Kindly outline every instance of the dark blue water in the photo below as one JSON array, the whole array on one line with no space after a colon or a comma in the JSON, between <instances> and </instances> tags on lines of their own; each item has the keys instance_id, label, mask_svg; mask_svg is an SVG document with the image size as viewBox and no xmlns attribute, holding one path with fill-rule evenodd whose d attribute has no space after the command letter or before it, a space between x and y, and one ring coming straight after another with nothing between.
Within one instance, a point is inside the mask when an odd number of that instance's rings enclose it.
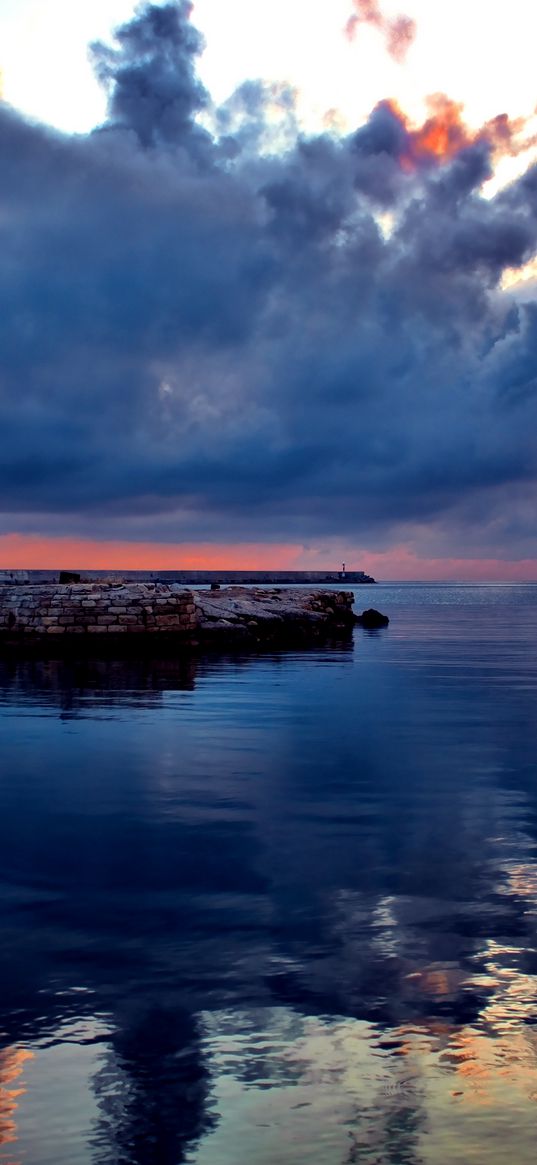
<instances>
[{"instance_id":1,"label":"dark blue water","mask_svg":"<svg viewBox=\"0 0 537 1165\"><path fill-rule=\"evenodd\" d=\"M534 1164L537 1109L537 587L398 587L361 588L360 607L374 603L392 616L386 632L356 632L354 643L312 651L171 661L0 662L0 1162L4 1165L179 1165L272 1165L289 1162L312 1165Z\"/></svg>"}]
</instances>

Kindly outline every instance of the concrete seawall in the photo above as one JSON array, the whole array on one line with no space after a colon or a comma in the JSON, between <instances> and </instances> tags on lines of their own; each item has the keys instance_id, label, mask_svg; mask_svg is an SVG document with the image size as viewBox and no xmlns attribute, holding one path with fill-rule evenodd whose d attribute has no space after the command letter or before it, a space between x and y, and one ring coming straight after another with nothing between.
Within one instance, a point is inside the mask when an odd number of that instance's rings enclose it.
<instances>
[{"instance_id":1,"label":"concrete seawall","mask_svg":"<svg viewBox=\"0 0 537 1165\"><path fill-rule=\"evenodd\" d=\"M105 582L63 584L40 582L0 586L0 648L17 649L36 646L48 650L94 646L156 645L165 639L177 647L207 643L308 641L320 637L350 632L355 620L352 610L353 594L348 591L259 590L239 587L223 588L215 592L189 590L179 585L148 582L119 583Z\"/></svg>"},{"instance_id":2,"label":"concrete seawall","mask_svg":"<svg viewBox=\"0 0 537 1165\"><path fill-rule=\"evenodd\" d=\"M74 572L79 574L81 582L112 580L116 582L153 582L178 583L187 586L202 586L217 582L223 585L288 585L305 584L320 585L344 583L351 585L373 584L376 580L361 571L256 571L229 569L215 570L187 570L119 571L107 570L77 571L74 566ZM34 570L0 569L0 583L21 582L38 583L59 581L60 570Z\"/></svg>"}]
</instances>

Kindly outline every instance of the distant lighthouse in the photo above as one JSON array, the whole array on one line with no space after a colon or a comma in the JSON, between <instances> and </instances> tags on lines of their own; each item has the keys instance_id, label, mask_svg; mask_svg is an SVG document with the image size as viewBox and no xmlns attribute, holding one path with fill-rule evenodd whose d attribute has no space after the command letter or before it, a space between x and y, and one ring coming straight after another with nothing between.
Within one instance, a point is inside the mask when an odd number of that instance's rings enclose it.
<instances>
[{"instance_id":1,"label":"distant lighthouse","mask_svg":"<svg viewBox=\"0 0 537 1165\"><path fill-rule=\"evenodd\" d=\"M342 578L345 579L345 562L343 562L342 565Z\"/></svg>"}]
</instances>

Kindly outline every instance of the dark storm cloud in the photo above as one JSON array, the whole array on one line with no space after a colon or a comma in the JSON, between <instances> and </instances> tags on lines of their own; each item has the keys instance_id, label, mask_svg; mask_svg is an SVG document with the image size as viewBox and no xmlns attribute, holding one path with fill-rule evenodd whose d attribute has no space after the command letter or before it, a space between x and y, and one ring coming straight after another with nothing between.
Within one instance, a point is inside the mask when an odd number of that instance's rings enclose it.
<instances>
[{"instance_id":1,"label":"dark storm cloud","mask_svg":"<svg viewBox=\"0 0 537 1165\"><path fill-rule=\"evenodd\" d=\"M3 358L0 379L2 528L158 539L367 538L370 542L420 525L449 528L452 545L471 528L474 549L499 531L506 553L528 548L529 516L521 501L533 492L536 473L537 306L497 290L505 269L526 262L537 249L537 169L490 199L481 194L495 144L485 132L447 157L419 153L402 116L386 102L350 137L289 138L294 122L293 92L251 82L219 110L212 109L193 67L201 42L190 24L188 4L145 7L118 35L116 49L94 48L98 69L108 86L110 119L90 136L66 137L27 122L6 106L0 107L0 147L2 152L0 310ZM194 119L203 108L215 136ZM266 149L275 136L288 144L277 153Z\"/></svg>"},{"instance_id":2,"label":"dark storm cloud","mask_svg":"<svg viewBox=\"0 0 537 1165\"><path fill-rule=\"evenodd\" d=\"M186 0L177 0L175 5L149 6L129 23L119 28L116 34L116 49L98 42L92 46L92 57L97 75L109 91L109 125L134 131L141 145L145 147L168 143L185 146L189 151L199 152L208 142L208 137L193 122L193 116L208 104L208 95L195 73L195 61L203 46L202 38L189 21L192 5Z\"/></svg>"}]
</instances>

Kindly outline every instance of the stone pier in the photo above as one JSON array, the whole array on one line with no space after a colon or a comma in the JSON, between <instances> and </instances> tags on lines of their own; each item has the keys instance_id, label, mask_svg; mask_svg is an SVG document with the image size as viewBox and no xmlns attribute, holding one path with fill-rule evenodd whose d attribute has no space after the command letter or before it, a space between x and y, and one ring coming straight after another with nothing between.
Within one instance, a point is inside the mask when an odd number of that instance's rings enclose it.
<instances>
[{"instance_id":1,"label":"stone pier","mask_svg":"<svg viewBox=\"0 0 537 1165\"><path fill-rule=\"evenodd\" d=\"M94 582L63 584L15 582L0 585L0 648L41 647L47 650L67 647L76 649L83 646L157 645L165 640L176 646L223 643L300 642L349 633L355 621L352 606L354 595L348 591L307 591L281 588L267 589L228 587L213 591L187 589L178 584Z\"/></svg>"}]
</instances>

